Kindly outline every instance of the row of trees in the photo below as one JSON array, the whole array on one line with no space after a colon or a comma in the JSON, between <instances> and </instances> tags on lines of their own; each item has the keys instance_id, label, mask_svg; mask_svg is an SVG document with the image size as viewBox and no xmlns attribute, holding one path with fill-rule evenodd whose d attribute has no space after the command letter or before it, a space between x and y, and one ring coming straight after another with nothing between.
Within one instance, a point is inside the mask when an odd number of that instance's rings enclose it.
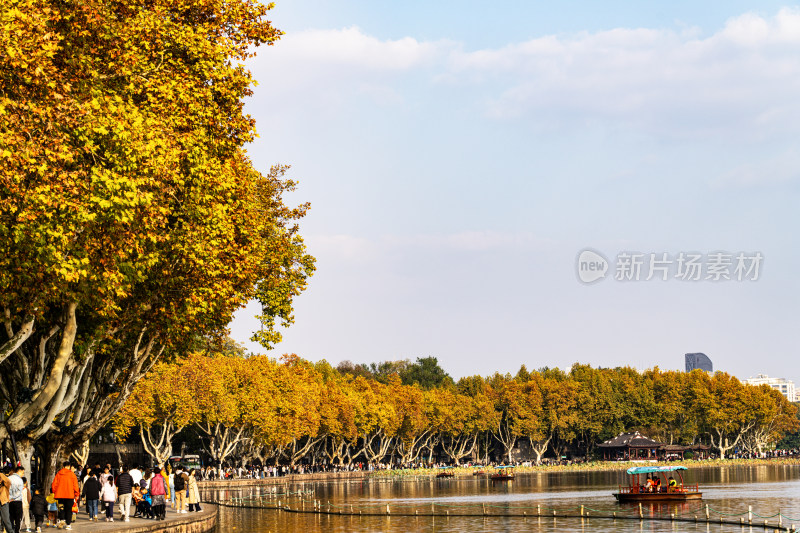
<instances>
[{"instance_id":1,"label":"row of trees","mask_svg":"<svg viewBox=\"0 0 800 533\"><path fill-rule=\"evenodd\" d=\"M183 362L158 364L153 373L140 383L114 422L116 431L124 436L136 427L148 452L160 463L172 454L172 440L181 429L192 426L203 435L209 453L214 460L282 461L293 465L304 458L345 466L355 461L408 463L428 460L439 449L455 463L476 453L482 457L493 451L508 459L520 439L529 441L538 463L548 451L560 457L566 450L591 455L597 443L628 430L639 430L668 443L709 443L724 457L735 447L759 452L798 427L797 408L769 386L747 386L725 373L659 371L655 369L639 372L631 368L599 369L577 364L567 372L552 368L529 372L523 367L517 375L472 376L453 382L430 357L412 363L405 362L367 366L344 363L333 369L325 360L314 365L293 355L276 361L265 356L245 357L230 351L224 354L195 353Z\"/></svg>"}]
</instances>

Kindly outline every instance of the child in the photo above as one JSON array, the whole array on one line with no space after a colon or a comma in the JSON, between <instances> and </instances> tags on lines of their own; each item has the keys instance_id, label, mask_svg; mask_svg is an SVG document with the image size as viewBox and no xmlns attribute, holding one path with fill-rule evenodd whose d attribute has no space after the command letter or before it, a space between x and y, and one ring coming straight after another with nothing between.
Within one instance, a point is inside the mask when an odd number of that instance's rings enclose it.
<instances>
[{"instance_id":1,"label":"child","mask_svg":"<svg viewBox=\"0 0 800 533\"><path fill-rule=\"evenodd\" d=\"M140 504L142 500L142 492L139 483L133 483L132 496L133 505L135 510L134 517L135 518L139 517L141 513L140 508Z\"/></svg>"},{"instance_id":2,"label":"child","mask_svg":"<svg viewBox=\"0 0 800 533\"><path fill-rule=\"evenodd\" d=\"M41 491L41 489L37 488L35 490L30 503L30 508L35 520L35 529L37 533L41 533L41 526L44 520L44 516L47 512L48 507L48 503ZM49 526L49 519L48 524Z\"/></svg>"},{"instance_id":3,"label":"child","mask_svg":"<svg viewBox=\"0 0 800 533\"><path fill-rule=\"evenodd\" d=\"M116 488L114 484L113 478L108 478L108 482L102 487L100 495L101 500L106 503L106 522L114 522L113 514L114 508L114 504L117 498Z\"/></svg>"},{"instance_id":4,"label":"child","mask_svg":"<svg viewBox=\"0 0 800 533\"><path fill-rule=\"evenodd\" d=\"M47 525L48 527L57 525L57 521L58 505L55 499L54 493L50 492L46 499L48 505L47 510L48 520Z\"/></svg>"},{"instance_id":5,"label":"child","mask_svg":"<svg viewBox=\"0 0 800 533\"><path fill-rule=\"evenodd\" d=\"M149 490L146 490L143 495L141 504L142 508L141 517L151 519L155 516L153 514L152 503L152 497Z\"/></svg>"}]
</instances>

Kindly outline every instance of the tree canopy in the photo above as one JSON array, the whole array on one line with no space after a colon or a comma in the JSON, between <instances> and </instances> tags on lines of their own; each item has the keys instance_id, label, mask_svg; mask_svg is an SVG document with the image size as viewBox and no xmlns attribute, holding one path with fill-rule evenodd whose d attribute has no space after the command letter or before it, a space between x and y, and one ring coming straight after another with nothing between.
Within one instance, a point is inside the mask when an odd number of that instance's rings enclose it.
<instances>
[{"instance_id":1,"label":"tree canopy","mask_svg":"<svg viewBox=\"0 0 800 533\"><path fill-rule=\"evenodd\" d=\"M302 291L315 266L296 227L308 206L286 207L282 196L296 185L283 177L287 167L276 166L263 175L252 166L244 146L255 138L255 121L243 112L243 98L250 95L253 79L242 63L260 45L274 43L282 34L265 18L272 6L249 0L176 2L128 0L61 2L49 0L7 0L0 12L0 161L0 297L4 326L0 336L0 394L7 416L0 438L15 436L21 453L29 453L34 442L46 442L50 457L76 446L103 425L125 401L133 386L162 355L183 353L193 336L222 334L236 309L253 298L261 302L263 328L253 337L268 348L280 339L275 323L292 323L292 299Z\"/></svg>"}]
</instances>

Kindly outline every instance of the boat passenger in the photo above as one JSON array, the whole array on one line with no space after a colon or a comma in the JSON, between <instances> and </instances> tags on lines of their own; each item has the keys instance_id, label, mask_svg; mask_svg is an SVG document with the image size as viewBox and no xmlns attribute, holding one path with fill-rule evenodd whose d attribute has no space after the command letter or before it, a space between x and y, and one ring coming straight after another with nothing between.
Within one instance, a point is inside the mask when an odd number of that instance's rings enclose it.
<instances>
[{"instance_id":1,"label":"boat passenger","mask_svg":"<svg viewBox=\"0 0 800 533\"><path fill-rule=\"evenodd\" d=\"M677 488L677 483L675 479L671 476L670 475L668 482L668 491L671 492L675 492Z\"/></svg>"},{"instance_id":2,"label":"boat passenger","mask_svg":"<svg viewBox=\"0 0 800 533\"><path fill-rule=\"evenodd\" d=\"M654 488L654 492L661 492L661 482L660 477L656 476L654 476L653 480Z\"/></svg>"}]
</instances>

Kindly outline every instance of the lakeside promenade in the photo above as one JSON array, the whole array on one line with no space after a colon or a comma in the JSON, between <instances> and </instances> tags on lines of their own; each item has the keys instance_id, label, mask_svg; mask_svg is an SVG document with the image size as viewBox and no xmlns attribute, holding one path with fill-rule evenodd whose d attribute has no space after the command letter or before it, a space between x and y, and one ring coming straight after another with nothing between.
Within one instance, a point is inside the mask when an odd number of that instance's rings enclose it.
<instances>
[{"instance_id":1,"label":"lakeside promenade","mask_svg":"<svg viewBox=\"0 0 800 533\"><path fill-rule=\"evenodd\" d=\"M76 520L71 523L72 531L76 532L97 533L103 532L140 533L167 531L171 533L204 533L212 529L217 523L218 508L215 504L203 503L201 512L183 513L178 513L174 510L167 508L165 520L161 521L149 519L131 517L130 522L125 522L118 518L118 511L114 522L106 522L103 513L97 522L90 521L87 514L81 509ZM60 531L53 527L43 527L41 531Z\"/></svg>"}]
</instances>

